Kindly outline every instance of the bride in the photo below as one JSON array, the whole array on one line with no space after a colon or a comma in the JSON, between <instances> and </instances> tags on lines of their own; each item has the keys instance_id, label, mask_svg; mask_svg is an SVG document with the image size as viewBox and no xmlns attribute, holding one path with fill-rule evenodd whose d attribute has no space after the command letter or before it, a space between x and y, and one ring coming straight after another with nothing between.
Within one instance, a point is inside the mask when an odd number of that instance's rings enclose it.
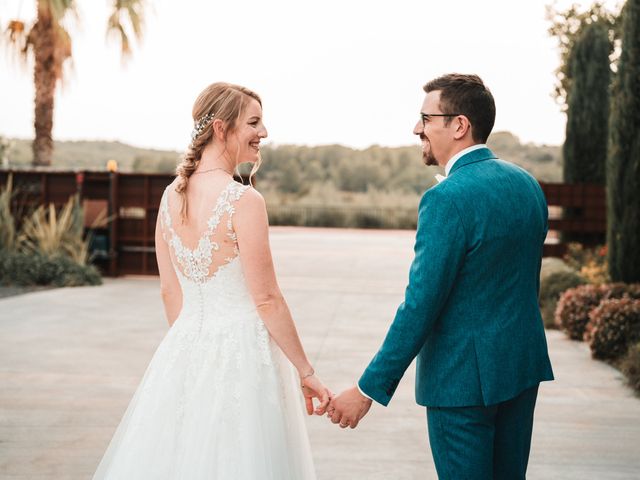
<instances>
[{"instance_id":1,"label":"bride","mask_svg":"<svg viewBox=\"0 0 640 480\"><path fill-rule=\"evenodd\" d=\"M324 414L331 394L316 376L302 346L292 317L276 281L268 239L268 222L264 199L255 189L233 181L233 173L240 162L253 162L252 175L260 167L260 141L268 135L262 120L261 97L246 88L226 83L213 83L198 96L193 107L194 129L190 146L177 170L178 176L165 190L160 203L156 233L156 248L163 301L170 328L153 357L96 472L93 479L273 479L311 479L315 476L299 393L301 386L308 414Z\"/></svg>"}]
</instances>

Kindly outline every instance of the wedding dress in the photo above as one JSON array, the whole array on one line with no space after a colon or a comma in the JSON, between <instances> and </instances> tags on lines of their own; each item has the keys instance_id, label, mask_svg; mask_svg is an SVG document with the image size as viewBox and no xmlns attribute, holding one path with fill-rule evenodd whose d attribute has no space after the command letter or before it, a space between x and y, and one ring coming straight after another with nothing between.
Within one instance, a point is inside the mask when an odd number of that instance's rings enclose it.
<instances>
[{"instance_id":1,"label":"wedding dress","mask_svg":"<svg viewBox=\"0 0 640 480\"><path fill-rule=\"evenodd\" d=\"M143 480L198 480L202 479L235 480L303 480L315 478L298 380L293 368L270 336L258 314L245 284L232 220L236 203L248 187L232 181L220 192L207 224L207 228L192 249L186 246L176 229L179 208L171 204L169 186L164 192L160 205L160 223L183 294L183 307L177 319L158 347L95 474L94 479Z\"/></svg>"}]
</instances>

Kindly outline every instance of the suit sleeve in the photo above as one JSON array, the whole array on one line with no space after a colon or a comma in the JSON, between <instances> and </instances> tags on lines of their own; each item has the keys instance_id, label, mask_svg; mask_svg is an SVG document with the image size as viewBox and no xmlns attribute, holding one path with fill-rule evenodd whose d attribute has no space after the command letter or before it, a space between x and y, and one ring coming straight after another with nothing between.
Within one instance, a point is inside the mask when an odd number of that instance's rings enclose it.
<instances>
[{"instance_id":1,"label":"suit sleeve","mask_svg":"<svg viewBox=\"0 0 640 480\"><path fill-rule=\"evenodd\" d=\"M399 307L382 345L362 375L358 383L360 390L377 402L385 406L389 403L404 373L424 344L446 302L466 253L466 243L464 227L456 206L441 188L435 188L426 192L420 202L415 247L415 256L411 266L404 301Z\"/></svg>"}]
</instances>

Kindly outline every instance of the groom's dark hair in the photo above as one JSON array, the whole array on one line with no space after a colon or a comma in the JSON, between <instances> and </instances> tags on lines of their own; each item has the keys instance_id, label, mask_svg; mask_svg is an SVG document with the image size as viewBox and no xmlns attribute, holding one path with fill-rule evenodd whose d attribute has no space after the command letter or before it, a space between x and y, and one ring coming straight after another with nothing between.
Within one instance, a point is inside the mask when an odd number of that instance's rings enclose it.
<instances>
[{"instance_id":1,"label":"groom's dark hair","mask_svg":"<svg viewBox=\"0 0 640 480\"><path fill-rule=\"evenodd\" d=\"M479 76L454 73L450 73L429 81L423 88L426 93L433 91L440 91L440 107L443 113L453 113L466 116L471 124L473 140L479 143L486 143L494 125L496 110L494 100L492 95ZM449 116L445 118L446 125L452 120Z\"/></svg>"}]
</instances>

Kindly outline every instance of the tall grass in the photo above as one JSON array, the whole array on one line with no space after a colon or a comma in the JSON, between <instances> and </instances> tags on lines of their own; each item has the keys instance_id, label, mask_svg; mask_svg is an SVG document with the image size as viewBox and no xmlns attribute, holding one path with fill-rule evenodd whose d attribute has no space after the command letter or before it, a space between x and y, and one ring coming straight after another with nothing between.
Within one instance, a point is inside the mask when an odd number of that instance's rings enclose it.
<instances>
[{"instance_id":1,"label":"tall grass","mask_svg":"<svg viewBox=\"0 0 640 480\"><path fill-rule=\"evenodd\" d=\"M13 187L13 178L10 173L5 187L0 190L0 250L13 251L16 247L17 240L16 223L11 208L12 201L14 196Z\"/></svg>"},{"instance_id":2,"label":"tall grass","mask_svg":"<svg viewBox=\"0 0 640 480\"><path fill-rule=\"evenodd\" d=\"M70 258L80 265L86 265L88 258L89 242L83 238L83 231L82 210L79 205L79 199L77 194L70 197L58 215L53 204L46 206L39 206L25 221L18 239L19 249L27 253L40 253L46 256L51 257L62 255Z\"/></svg>"}]
</instances>

